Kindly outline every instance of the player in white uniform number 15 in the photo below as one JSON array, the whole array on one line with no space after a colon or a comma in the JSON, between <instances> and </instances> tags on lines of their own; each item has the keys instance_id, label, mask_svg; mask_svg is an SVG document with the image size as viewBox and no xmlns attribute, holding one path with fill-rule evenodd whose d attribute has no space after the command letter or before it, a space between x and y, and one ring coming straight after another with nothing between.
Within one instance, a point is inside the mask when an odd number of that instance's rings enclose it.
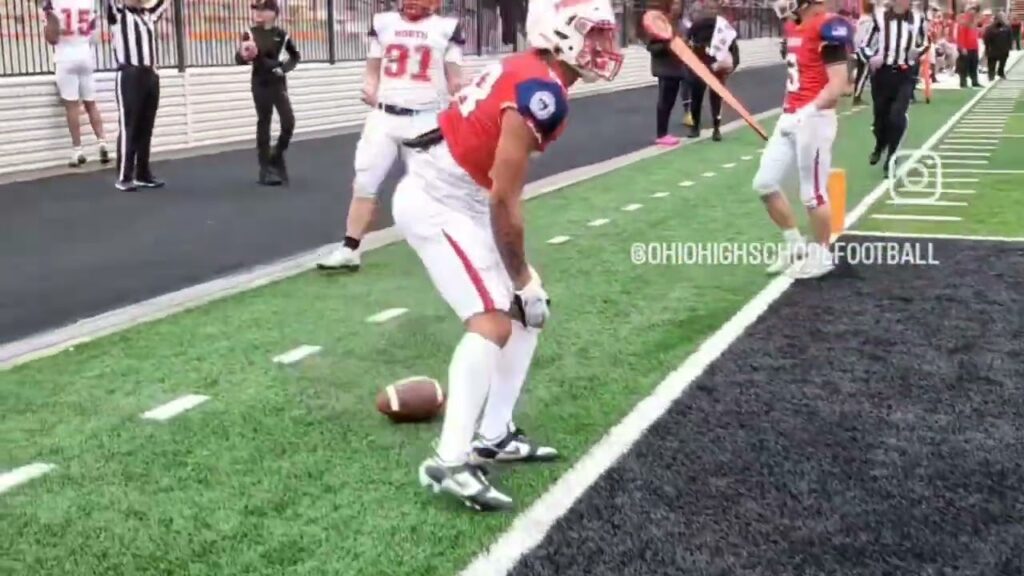
<instances>
[{"instance_id":1,"label":"player in white uniform number 15","mask_svg":"<svg viewBox=\"0 0 1024 576\"><path fill-rule=\"evenodd\" d=\"M367 117L355 154L355 177L343 244L318 262L318 268L325 270L358 270L360 263L359 246L374 217L380 185L402 150L402 141L420 135L436 126L437 114L449 104L451 96L460 89L463 35L458 19L435 14L435 0L402 0L401 10L376 14L372 20L363 99L373 109Z\"/></svg>"},{"instance_id":2,"label":"player in white uniform number 15","mask_svg":"<svg viewBox=\"0 0 1024 576\"><path fill-rule=\"evenodd\" d=\"M91 125L98 142L99 161L104 164L111 161L105 140L102 118L95 100L94 61L93 49L95 28L99 14L95 0L46 0L42 6L46 19L44 33L46 41L55 47L56 81L59 93L65 107L67 122L73 145L73 150L68 165L74 168L86 163L86 156L81 148L80 102L84 104Z\"/></svg>"}]
</instances>

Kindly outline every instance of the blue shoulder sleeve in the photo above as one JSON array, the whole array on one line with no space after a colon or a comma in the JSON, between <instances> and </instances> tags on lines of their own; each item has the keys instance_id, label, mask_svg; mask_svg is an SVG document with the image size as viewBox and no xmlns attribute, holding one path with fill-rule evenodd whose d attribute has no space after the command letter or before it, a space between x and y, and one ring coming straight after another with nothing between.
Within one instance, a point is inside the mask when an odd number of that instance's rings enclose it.
<instances>
[{"instance_id":1,"label":"blue shoulder sleeve","mask_svg":"<svg viewBox=\"0 0 1024 576\"><path fill-rule=\"evenodd\" d=\"M516 86L516 103L517 111L534 126L541 136L547 138L555 133L568 114L568 102L562 86L553 80L537 78L530 78L519 82Z\"/></svg>"},{"instance_id":2,"label":"blue shoulder sleeve","mask_svg":"<svg viewBox=\"0 0 1024 576\"><path fill-rule=\"evenodd\" d=\"M840 16L832 16L825 20L822 25L820 34L823 44L830 45L852 46L854 35L853 28L848 20Z\"/></svg>"}]
</instances>

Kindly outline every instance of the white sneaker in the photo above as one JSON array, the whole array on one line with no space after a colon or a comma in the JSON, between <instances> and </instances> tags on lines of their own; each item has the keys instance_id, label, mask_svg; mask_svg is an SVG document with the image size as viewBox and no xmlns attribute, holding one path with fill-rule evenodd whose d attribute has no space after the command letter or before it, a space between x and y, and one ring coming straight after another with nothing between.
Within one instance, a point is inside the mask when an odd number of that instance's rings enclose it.
<instances>
[{"instance_id":1,"label":"white sneaker","mask_svg":"<svg viewBox=\"0 0 1024 576\"><path fill-rule=\"evenodd\" d=\"M486 477L486 469L481 466L468 463L453 465L447 465L435 457L426 459L420 466L418 475L421 485L430 489L437 494L444 492L450 494L468 506L480 511L506 510L513 507L512 499L491 486Z\"/></svg>"},{"instance_id":2,"label":"white sneaker","mask_svg":"<svg viewBox=\"0 0 1024 576\"><path fill-rule=\"evenodd\" d=\"M776 275L788 269L794 264L804 259L807 254L807 244L802 241L798 243L789 243L780 251L778 259L772 264L766 268L766 273L772 275Z\"/></svg>"},{"instance_id":3,"label":"white sneaker","mask_svg":"<svg viewBox=\"0 0 1024 576\"><path fill-rule=\"evenodd\" d=\"M555 460L560 456L555 448L536 443L530 440L523 429L514 426L504 437L495 442L488 442L480 437L472 443L471 456L471 462L480 463L507 462L543 462Z\"/></svg>"},{"instance_id":4,"label":"white sneaker","mask_svg":"<svg viewBox=\"0 0 1024 576\"><path fill-rule=\"evenodd\" d=\"M69 160L68 165L69 167L76 168L86 163L87 159L83 152L80 150L73 150L71 157Z\"/></svg>"},{"instance_id":5,"label":"white sneaker","mask_svg":"<svg viewBox=\"0 0 1024 576\"><path fill-rule=\"evenodd\" d=\"M317 268L321 270L346 270L355 271L359 269L360 265L360 256L358 252L344 246L335 249L317 263Z\"/></svg>"},{"instance_id":6,"label":"white sneaker","mask_svg":"<svg viewBox=\"0 0 1024 576\"><path fill-rule=\"evenodd\" d=\"M832 253L818 244L813 244L808 249L807 257L797 266L787 271L787 276L795 280L814 279L824 276L835 269L835 259Z\"/></svg>"}]
</instances>

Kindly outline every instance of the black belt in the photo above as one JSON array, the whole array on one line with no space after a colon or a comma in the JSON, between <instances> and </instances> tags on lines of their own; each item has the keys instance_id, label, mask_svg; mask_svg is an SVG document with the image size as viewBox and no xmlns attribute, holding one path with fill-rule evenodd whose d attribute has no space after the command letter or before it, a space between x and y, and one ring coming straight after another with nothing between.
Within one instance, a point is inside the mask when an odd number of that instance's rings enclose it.
<instances>
[{"instance_id":1,"label":"black belt","mask_svg":"<svg viewBox=\"0 0 1024 576\"><path fill-rule=\"evenodd\" d=\"M379 103L376 107L388 114L400 116L410 116L430 111L428 110L416 110L388 104Z\"/></svg>"},{"instance_id":2,"label":"black belt","mask_svg":"<svg viewBox=\"0 0 1024 576\"><path fill-rule=\"evenodd\" d=\"M426 150L443 142L444 138L440 128L435 128L414 138L408 139L403 141L403 145L414 150Z\"/></svg>"}]
</instances>

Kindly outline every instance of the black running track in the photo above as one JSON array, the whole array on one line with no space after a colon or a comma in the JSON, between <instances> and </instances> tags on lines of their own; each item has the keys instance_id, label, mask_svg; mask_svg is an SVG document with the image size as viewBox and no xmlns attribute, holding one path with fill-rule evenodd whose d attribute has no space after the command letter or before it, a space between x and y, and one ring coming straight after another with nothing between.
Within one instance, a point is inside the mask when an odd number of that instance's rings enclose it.
<instances>
[{"instance_id":1,"label":"black running track","mask_svg":"<svg viewBox=\"0 0 1024 576\"><path fill-rule=\"evenodd\" d=\"M604 474L513 571L514 576L912 576L922 575L1020 576L1024 570L1024 319L1024 244L935 243L936 267L865 267L854 277L798 284L790 289L725 354L714 363L622 459Z\"/></svg>"},{"instance_id":2,"label":"black running track","mask_svg":"<svg viewBox=\"0 0 1024 576\"><path fill-rule=\"evenodd\" d=\"M266 189L255 185L255 151L241 150L157 163L153 169L169 186L159 191L127 194L114 191L111 171L69 175L0 186L0 343L68 323L340 240L350 195L354 150L357 133L295 143L290 153L291 189ZM539 178L611 158L650 145L654 135L655 89L646 88L573 100L570 126L561 140L532 167L531 178ZM780 86L781 66L738 72L729 84L754 113L780 106L781 91L764 87ZM397 167L381 190L385 197L379 226L390 226L390 194L400 173Z\"/></svg>"}]
</instances>

